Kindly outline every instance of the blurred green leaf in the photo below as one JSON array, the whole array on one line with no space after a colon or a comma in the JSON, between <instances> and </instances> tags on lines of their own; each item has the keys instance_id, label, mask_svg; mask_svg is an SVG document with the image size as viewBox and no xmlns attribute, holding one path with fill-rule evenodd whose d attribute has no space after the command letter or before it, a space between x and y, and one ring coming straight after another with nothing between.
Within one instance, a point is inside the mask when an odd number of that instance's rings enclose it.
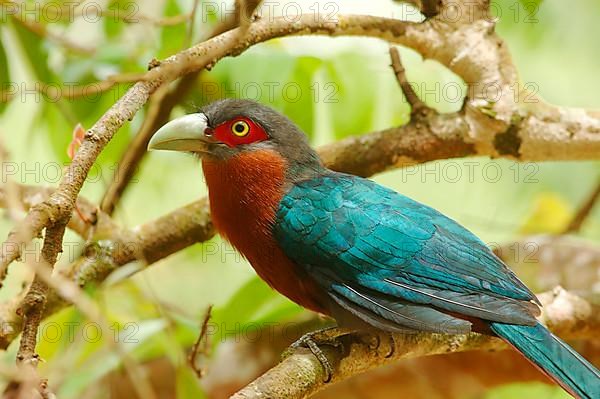
<instances>
[{"instance_id":1,"label":"blurred green leaf","mask_svg":"<svg viewBox=\"0 0 600 399\"><path fill-rule=\"evenodd\" d=\"M335 138L340 139L349 136L367 132L371 129L377 92L372 89L373 79L361 54L347 52L340 55L326 64L329 78L335 85L338 103L344 105L331 107L332 122L335 127Z\"/></svg>"},{"instance_id":2,"label":"blurred green leaf","mask_svg":"<svg viewBox=\"0 0 600 399\"><path fill-rule=\"evenodd\" d=\"M281 91L282 99L282 106L281 111L298 125L310 137L312 137L314 124L315 110L317 103L329 100L325 87L314 79L316 72L323 66L323 61L315 57L303 56L296 58L296 63L294 68L291 72L289 81L283 86Z\"/></svg>"},{"instance_id":3,"label":"blurred green leaf","mask_svg":"<svg viewBox=\"0 0 600 399\"><path fill-rule=\"evenodd\" d=\"M553 386L539 382L534 382L532 383L518 383L510 384L490 389L488 393L484 395L483 399L506 399L529 398L560 399L568 399L572 397L558 386Z\"/></svg>"},{"instance_id":4,"label":"blurred green leaf","mask_svg":"<svg viewBox=\"0 0 600 399\"><path fill-rule=\"evenodd\" d=\"M293 303L274 290L258 277L253 277L243 287L239 289L226 305L214 311L212 321L218 325L223 322L228 326L232 326L237 323L250 323L275 322L289 317L300 312L301 308L297 305Z\"/></svg>"},{"instance_id":5,"label":"blurred green leaf","mask_svg":"<svg viewBox=\"0 0 600 399\"><path fill-rule=\"evenodd\" d=\"M79 361L70 371L69 378L60 386L59 397L80 397L84 390L96 381L100 379L110 372L118 369L122 364L120 354L114 350L114 344L118 343L125 352L131 353L159 333L165 328L165 321L161 319L153 319L125 325L132 325L133 329L121 331L115 330L113 324L110 331L101 331L101 337L98 341L84 338L81 343ZM85 321L78 324L75 333L77 337L86 337L86 330L92 330L91 334L99 328L90 321Z\"/></svg>"},{"instance_id":6,"label":"blurred green leaf","mask_svg":"<svg viewBox=\"0 0 600 399\"><path fill-rule=\"evenodd\" d=\"M48 66L49 55L44 40L41 40L40 37L33 33L18 22L13 22L12 25L22 48L27 57L27 61L33 70L35 74L36 79L45 83L50 83L55 81L54 76Z\"/></svg>"},{"instance_id":7,"label":"blurred green leaf","mask_svg":"<svg viewBox=\"0 0 600 399\"><path fill-rule=\"evenodd\" d=\"M186 24L183 23L170 26L164 26L161 31L161 40L157 58L162 59L171 55L182 49L187 33ZM182 14L182 10L176 0L167 0L162 14L167 17L170 16L176 16Z\"/></svg>"},{"instance_id":8,"label":"blurred green leaf","mask_svg":"<svg viewBox=\"0 0 600 399\"><path fill-rule=\"evenodd\" d=\"M107 38L114 38L122 33L124 26L127 26L118 17L119 14L125 11L126 1L118 0L112 0L108 3L107 8L110 12L102 19L105 35L106 33Z\"/></svg>"},{"instance_id":9,"label":"blurred green leaf","mask_svg":"<svg viewBox=\"0 0 600 399\"><path fill-rule=\"evenodd\" d=\"M526 7L531 5L538 6L542 3L543 0L519 0L522 5Z\"/></svg>"},{"instance_id":10,"label":"blurred green leaf","mask_svg":"<svg viewBox=\"0 0 600 399\"><path fill-rule=\"evenodd\" d=\"M198 383L198 379L191 369L186 365L182 365L177 368L176 375L176 390L177 398L180 399L196 398L201 399L206 398L205 394Z\"/></svg>"}]
</instances>

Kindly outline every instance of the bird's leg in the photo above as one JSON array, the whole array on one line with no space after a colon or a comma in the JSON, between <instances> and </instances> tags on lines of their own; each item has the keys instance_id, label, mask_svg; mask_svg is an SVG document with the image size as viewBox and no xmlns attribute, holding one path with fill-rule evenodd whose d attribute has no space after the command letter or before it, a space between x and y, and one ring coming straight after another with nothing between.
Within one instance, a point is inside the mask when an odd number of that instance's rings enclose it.
<instances>
[{"instance_id":1,"label":"bird's leg","mask_svg":"<svg viewBox=\"0 0 600 399\"><path fill-rule=\"evenodd\" d=\"M337 327L330 327L304 334L301 338L296 341L284 352L283 357L287 357L295 350L302 347L308 348L311 352L319 361L325 370L326 375L325 384L331 380L333 373L333 369L327 357L319 345L329 345L337 348L343 345L338 339L338 338L351 332L351 330Z\"/></svg>"}]
</instances>

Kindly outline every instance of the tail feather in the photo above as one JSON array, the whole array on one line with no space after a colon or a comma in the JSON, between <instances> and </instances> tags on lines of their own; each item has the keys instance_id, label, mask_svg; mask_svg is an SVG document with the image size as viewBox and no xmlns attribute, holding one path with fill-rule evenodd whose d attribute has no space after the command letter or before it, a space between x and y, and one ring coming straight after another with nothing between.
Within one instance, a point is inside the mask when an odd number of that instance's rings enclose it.
<instances>
[{"instance_id":1,"label":"tail feather","mask_svg":"<svg viewBox=\"0 0 600 399\"><path fill-rule=\"evenodd\" d=\"M490 327L492 331L512 345L534 364L565 389L578 398L587 399L600 399L600 371L559 338L554 335L539 323L533 326L518 325L490 322Z\"/></svg>"}]
</instances>

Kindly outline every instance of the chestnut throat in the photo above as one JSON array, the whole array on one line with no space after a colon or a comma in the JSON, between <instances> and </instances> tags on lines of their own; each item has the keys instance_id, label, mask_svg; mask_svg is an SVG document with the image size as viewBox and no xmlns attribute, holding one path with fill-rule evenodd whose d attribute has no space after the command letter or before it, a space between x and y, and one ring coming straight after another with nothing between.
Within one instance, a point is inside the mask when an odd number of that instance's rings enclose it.
<instances>
[{"instance_id":1,"label":"chestnut throat","mask_svg":"<svg viewBox=\"0 0 600 399\"><path fill-rule=\"evenodd\" d=\"M215 226L219 232L245 255L249 255L251 251L247 244L251 243L270 234L279 203L284 193L285 171L287 166L285 160L273 151L265 150L239 154L227 160L204 159L202 165L209 192L209 197L212 216Z\"/></svg>"}]
</instances>

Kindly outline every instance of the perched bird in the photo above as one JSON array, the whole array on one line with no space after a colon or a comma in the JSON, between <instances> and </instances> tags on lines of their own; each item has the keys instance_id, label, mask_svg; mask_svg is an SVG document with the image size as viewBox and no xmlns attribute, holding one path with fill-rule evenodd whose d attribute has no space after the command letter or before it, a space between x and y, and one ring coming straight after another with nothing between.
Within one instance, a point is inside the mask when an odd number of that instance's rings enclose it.
<instances>
[{"instance_id":1,"label":"perched bird","mask_svg":"<svg viewBox=\"0 0 600 399\"><path fill-rule=\"evenodd\" d=\"M284 116L253 101L227 99L212 103L195 113L173 120L160 128L150 141L149 148L192 152L200 157L208 189L212 219L217 231L245 256L262 279L291 300L307 308L333 317L339 325L354 329L373 327L389 332L421 331L460 334L472 331L495 335L505 340L570 393L581 398L600 399L600 372L565 343L536 321L540 311L536 297L480 239L456 222L433 209L366 179L329 170L322 163L299 128Z\"/></svg>"}]
</instances>

